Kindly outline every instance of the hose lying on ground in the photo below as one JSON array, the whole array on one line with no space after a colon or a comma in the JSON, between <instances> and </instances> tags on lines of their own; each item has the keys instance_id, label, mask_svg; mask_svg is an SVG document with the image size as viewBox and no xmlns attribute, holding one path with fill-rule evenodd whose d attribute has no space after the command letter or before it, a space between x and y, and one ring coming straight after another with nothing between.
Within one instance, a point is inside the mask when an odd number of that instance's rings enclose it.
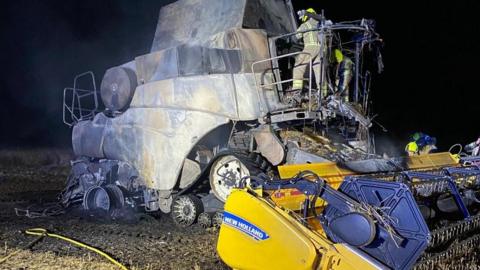
<instances>
[{"instance_id":1,"label":"hose lying on ground","mask_svg":"<svg viewBox=\"0 0 480 270\"><path fill-rule=\"evenodd\" d=\"M18 250L11 253L4 257L0 259L0 264L1 264L21 251L21 250L30 248L31 247L36 243L41 240L44 236L45 235L42 235L37 238L29 243L21 249Z\"/></svg>"},{"instance_id":2,"label":"hose lying on ground","mask_svg":"<svg viewBox=\"0 0 480 270\"><path fill-rule=\"evenodd\" d=\"M94 252L104 257L117 266L123 270L128 270L128 268L104 252L96 248L83 243L64 236L58 234L50 233L45 229L40 228L34 228L25 231L25 234L38 236L38 238L28 244L24 249L29 248L46 236L59 239L89 250ZM9 258L17 254L20 250L14 252L1 259L0 260L0 264L4 262Z\"/></svg>"}]
</instances>

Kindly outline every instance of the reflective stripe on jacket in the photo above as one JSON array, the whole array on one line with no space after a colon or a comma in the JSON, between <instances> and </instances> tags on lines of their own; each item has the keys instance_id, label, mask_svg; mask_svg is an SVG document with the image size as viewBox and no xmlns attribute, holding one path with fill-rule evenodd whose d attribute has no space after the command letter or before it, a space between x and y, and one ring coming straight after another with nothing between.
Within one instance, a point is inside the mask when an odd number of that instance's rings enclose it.
<instances>
[{"instance_id":1,"label":"reflective stripe on jacket","mask_svg":"<svg viewBox=\"0 0 480 270\"><path fill-rule=\"evenodd\" d=\"M348 57L344 57L343 61L338 64L336 74L337 85L338 91L343 91L349 88L349 84L352 78L353 74L353 62Z\"/></svg>"}]
</instances>

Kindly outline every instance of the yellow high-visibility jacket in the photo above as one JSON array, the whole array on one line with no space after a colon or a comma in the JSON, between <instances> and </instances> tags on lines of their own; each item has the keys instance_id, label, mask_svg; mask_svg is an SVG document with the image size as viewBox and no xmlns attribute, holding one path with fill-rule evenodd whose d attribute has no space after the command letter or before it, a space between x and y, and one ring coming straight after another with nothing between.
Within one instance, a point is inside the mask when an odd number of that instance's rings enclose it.
<instances>
[{"instance_id":1,"label":"yellow high-visibility jacket","mask_svg":"<svg viewBox=\"0 0 480 270\"><path fill-rule=\"evenodd\" d=\"M318 32L314 31L308 31L310 32L298 33L296 34L296 38L299 39L303 39L305 47L306 46L320 46L318 38ZM318 22L312 18L309 19L309 20L302 24L300 26L297 31L299 32L311 30L317 28Z\"/></svg>"},{"instance_id":2,"label":"yellow high-visibility jacket","mask_svg":"<svg viewBox=\"0 0 480 270\"><path fill-rule=\"evenodd\" d=\"M416 142L415 141L411 141L413 142L410 142L406 145L405 150L408 154L409 155L413 155L418 154L419 148Z\"/></svg>"}]
</instances>

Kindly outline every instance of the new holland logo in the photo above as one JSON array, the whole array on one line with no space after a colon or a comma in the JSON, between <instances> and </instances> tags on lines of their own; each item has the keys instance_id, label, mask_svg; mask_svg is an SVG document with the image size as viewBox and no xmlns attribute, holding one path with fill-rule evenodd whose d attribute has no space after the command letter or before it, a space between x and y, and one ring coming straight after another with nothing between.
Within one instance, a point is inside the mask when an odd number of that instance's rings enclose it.
<instances>
[{"instance_id":1,"label":"new holland logo","mask_svg":"<svg viewBox=\"0 0 480 270\"><path fill-rule=\"evenodd\" d=\"M237 216L227 212L224 212L223 216L223 220L224 224L228 225L243 232L256 240L265 240L269 238L269 235L264 231L256 226L245 220Z\"/></svg>"}]
</instances>

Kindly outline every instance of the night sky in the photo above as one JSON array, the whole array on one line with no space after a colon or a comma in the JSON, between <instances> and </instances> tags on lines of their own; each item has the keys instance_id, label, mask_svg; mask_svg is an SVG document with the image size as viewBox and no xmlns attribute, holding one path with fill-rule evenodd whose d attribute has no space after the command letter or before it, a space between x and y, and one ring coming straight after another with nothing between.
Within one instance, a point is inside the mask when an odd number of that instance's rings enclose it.
<instances>
[{"instance_id":1,"label":"night sky","mask_svg":"<svg viewBox=\"0 0 480 270\"><path fill-rule=\"evenodd\" d=\"M106 69L131 60L136 56L148 53L155 29L160 6L173 1L102 0L62 1L6 0L0 2L0 61L1 65L0 96L0 148L36 147L70 147L70 129L62 124L62 92L64 87L71 86L74 75L91 69L96 74L98 86ZM293 1L296 9L310 7L324 9L327 17L334 21L357 19L362 17L376 19L377 29L385 41L383 53L385 72L374 81L372 87L375 113L379 115L376 119L388 129L388 134L375 127L379 143L395 142L401 149L410 132L423 131L436 137L442 150L457 142L465 144L480 135L477 117L480 113L479 100L479 64L478 59L480 27L479 19L480 6L477 1L460 0L445 4L435 1L354 1L350 4L345 1L323 1Z\"/></svg>"}]
</instances>

